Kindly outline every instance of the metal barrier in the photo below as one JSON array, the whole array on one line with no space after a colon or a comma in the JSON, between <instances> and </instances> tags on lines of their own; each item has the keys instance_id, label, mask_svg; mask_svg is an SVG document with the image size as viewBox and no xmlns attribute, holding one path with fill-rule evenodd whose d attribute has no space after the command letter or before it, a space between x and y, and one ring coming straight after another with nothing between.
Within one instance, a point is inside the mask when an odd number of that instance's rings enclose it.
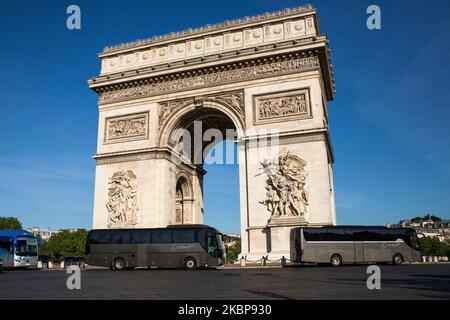
<instances>
[{"instance_id":1,"label":"metal barrier","mask_svg":"<svg viewBox=\"0 0 450 320\"><path fill-rule=\"evenodd\" d=\"M284 256L283 256L279 259L275 260L271 260L266 256L262 256L260 259L256 260L251 260L247 259L247 256L242 256L241 259L234 262L235 263L239 262L241 267L246 267L247 263L252 263L254 264L259 263L262 267L266 266L268 262L275 263L280 263L281 267L286 267L288 262L292 262Z\"/></svg>"}]
</instances>

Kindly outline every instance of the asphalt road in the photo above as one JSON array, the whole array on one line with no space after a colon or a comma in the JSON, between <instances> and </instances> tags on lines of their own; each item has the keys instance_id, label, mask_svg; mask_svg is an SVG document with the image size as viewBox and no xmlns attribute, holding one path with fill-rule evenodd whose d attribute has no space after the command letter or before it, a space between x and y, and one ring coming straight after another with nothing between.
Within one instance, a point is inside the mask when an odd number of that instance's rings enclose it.
<instances>
[{"instance_id":1,"label":"asphalt road","mask_svg":"<svg viewBox=\"0 0 450 320\"><path fill-rule=\"evenodd\" d=\"M0 299L165 299L188 300L204 299L209 300L239 300L243 299L252 300L278 299L285 300L312 299L450 299L450 263L439 265L407 265L399 267L389 266L381 266L381 290L368 290L366 285L367 275L367 266L348 266L340 268L316 267L317 266L303 267L252 269L228 269L191 271L175 270L142 270L119 272L104 270L86 270L81 273L81 290L68 290L66 284L68 275L63 271L32 271L28 270L16 271L7 271L0 275Z\"/></svg>"}]
</instances>

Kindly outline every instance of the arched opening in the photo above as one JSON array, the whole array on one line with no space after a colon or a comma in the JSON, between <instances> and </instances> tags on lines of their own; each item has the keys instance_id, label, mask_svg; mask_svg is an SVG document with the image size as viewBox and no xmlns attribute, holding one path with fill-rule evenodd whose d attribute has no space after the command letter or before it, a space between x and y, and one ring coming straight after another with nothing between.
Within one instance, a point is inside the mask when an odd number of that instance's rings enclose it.
<instances>
[{"instance_id":1,"label":"arched opening","mask_svg":"<svg viewBox=\"0 0 450 320\"><path fill-rule=\"evenodd\" d=\"M191 224L193 219L192 218L192 208L193 202L192 191L192 187L187 177L182 176L178 178L176 186L175 223L178 224Z\"/></svg>"},{"instance_id":2,"label":"arched opening","mask_svg":"<svg viewBox=\"0 0 450 320\"><path fill-rule=\"evenodd\" d=\"M243 131L242 119L228 106L205 102L203 106L184 106L182 110L175 113L164 127L161 136L161 144L170 148L174 154L178 155L182 162L178 167L188 166L195 169L186 174L187 170L183 170L188 177L176 178L175 220L177 224L202 223L208 224L226 233L240 233L240 203L238 153L236 142ZM191 213L200 210L202 215L201 219L196 219L197 215ZM190 194L186 191L188 184L192 183Z\"/></svg>"},{"instance_id":3,"label":"arched opening","mask_svg":"<svg viewBox=\"0 0 450 320\"><path fill-rule=\"evenodd\" d=\"M231 140L226 140L218 143L210 150L206 156L207 159L217 153L223 152L224 158L234 158L234 163L224 163L218 164L209 162L205 164L203 168L207 173L204 179L204 206L206 214L205 217L205 224L216 226L223 232L230 235L240 234L240 200L239 177L239 166L237 160L237 144Z\"/></svg>"}]
</instances>

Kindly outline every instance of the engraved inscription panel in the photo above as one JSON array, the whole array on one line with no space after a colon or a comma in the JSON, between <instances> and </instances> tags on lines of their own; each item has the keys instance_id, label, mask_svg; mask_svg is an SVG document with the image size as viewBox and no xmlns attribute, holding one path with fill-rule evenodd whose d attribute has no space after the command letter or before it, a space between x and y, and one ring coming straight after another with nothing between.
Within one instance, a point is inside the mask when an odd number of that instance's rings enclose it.
<instances>
[{"instance_id":1,"label":"engraved inscription panel","mask_svg":"<svg viewBox=\"0 0 450 320\"><path fill-rule=\"evenodd\" d=\"M281 121L287 121L310 118L312 116L310 104L309 90L307 89L298 90L259 96L255 96L255 111L254 109L255 117L255 123L261 123Z\"/></svg>"}]
</instances>

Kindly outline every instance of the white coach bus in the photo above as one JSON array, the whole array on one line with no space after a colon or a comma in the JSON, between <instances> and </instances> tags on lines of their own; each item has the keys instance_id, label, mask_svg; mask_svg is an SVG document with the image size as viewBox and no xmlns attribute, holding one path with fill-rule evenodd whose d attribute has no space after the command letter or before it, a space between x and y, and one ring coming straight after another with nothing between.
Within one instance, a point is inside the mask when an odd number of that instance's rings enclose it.
<instances>
[{"instance_id":1,"label":"white coach bus","mask_svg":"<svg viewBox=\"0 0 450 320\"><path fill-rule=\"evenodd\" d=\"M306 263L329 264L335 267L345 264L392 263L395 265L400 265L404 262L410 262L421 261L421 256L418 238L416 231L410 228L396 228L376 227L354 226L340 226L338 227L308 228L296 228L291 231L291 261L298 263Z\"/></svg>"}]
</instances>

